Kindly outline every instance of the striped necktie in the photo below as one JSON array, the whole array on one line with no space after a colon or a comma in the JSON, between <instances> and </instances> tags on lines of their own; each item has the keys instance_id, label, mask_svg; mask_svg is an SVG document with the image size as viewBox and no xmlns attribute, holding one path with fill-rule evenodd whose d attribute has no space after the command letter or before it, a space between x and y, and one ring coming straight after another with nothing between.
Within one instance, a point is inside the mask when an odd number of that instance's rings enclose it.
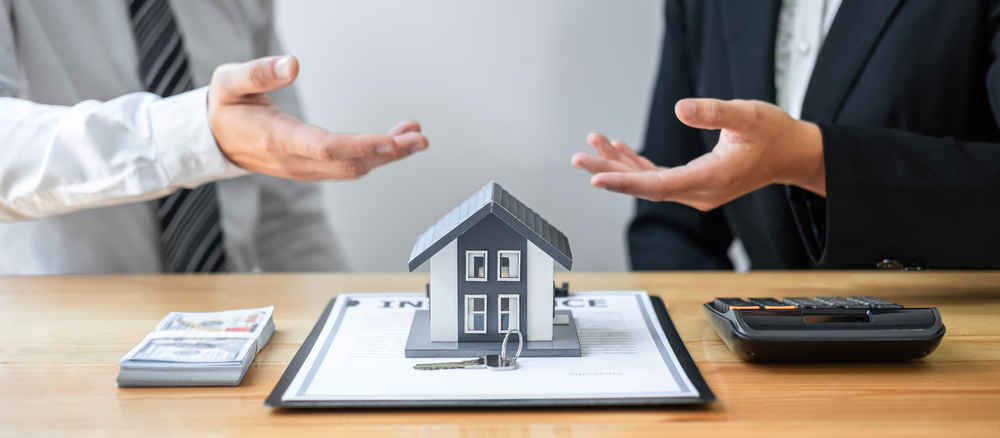
<instances>
[{"instance_id":1,"label":"striped necktie","mask_svg":"<svg viewBox=\"0 0 1000 438\"><path fill-rule=\"evenodd\" d=\"M161 243L163 251L165 272L213 272L224 271L226 267L225 248L215 183L208 183L191 190L181 189L159 200L158 216L161 226ZM193 83L183 42L167 0L126 0L130 11L131 23L139 55L140 76L147 91L165 97L193 90Z\"/></svg>"}]
</instances>

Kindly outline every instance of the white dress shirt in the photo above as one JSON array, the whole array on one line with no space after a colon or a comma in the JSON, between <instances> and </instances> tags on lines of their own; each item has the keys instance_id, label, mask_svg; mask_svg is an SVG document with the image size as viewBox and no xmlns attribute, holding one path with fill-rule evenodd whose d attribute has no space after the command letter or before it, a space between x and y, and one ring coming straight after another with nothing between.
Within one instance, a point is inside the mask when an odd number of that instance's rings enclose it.
<instances>
[{"instance_id":1,"label":"white dress shirt","mask_svg":"<svg viewBox=\"0 0 1000 438\"><path fill-rule=\"evenodd\" d=\"M802 106L816 60L826 36L839 9L842 0L784 0L782 4L776 40L775 79L777 94L776 103L793 118L800 119Z\"/></svg>"},{"instance_id":2,"label":"white dress shirt","mask_svg":"<svg viewBox=\"0 0 1000 438\"><path fill-rule=\"evenodd\" d=\"M324 216L318 186L251 174L230 163L219 150L207 122L207 86L165 99L142 91L135 45L125 0L0 0L0 223L0 267L0 274L147 273L162 271L156 199L180 187L191 187L216 179L230 270L327 270L344 268ZM189 56L189 66L196 86L206 86L216 65L281 53L273 29L273 7L269 0L191 0L170 2ZM298 115L298 102L291 88L269 94L287 112Z\"/></svg>"}]
</instances>

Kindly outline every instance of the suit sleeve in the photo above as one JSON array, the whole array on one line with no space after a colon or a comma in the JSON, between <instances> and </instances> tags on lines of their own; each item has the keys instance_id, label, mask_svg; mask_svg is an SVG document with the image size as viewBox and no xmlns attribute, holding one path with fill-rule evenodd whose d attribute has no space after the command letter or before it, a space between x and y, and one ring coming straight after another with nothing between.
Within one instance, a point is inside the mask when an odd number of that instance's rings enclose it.
<instances>
[{"instance_id":1,"label":"suit sleeve","mask_svg":"<svg viewBox=\"0 0 1000 438\"><path fill-rule=\"evenodd\" d=\"M898 130L863 128L820 123L824 149L827 195L825 199L795 187L789 187L789 197L798 227L811 258L819 267L834 268L863 267L870 268L883 259L895 259L906 265L919 265L930 268L1000 268L1000 147L997 143L960 141L952 138L939 138ZM1000 121L1000 66L997 61L1000 45L997 20L1000 15L991 13L991 63L986 76L988 96L995 122Z\"/></svg>"},{"instance_id":2,"label":"suit sleeve","mask_svg":"<svg viewBox=\"0 0 1000 438\"><path fill-rule=\"evenodd\" d=\"M931 268L1000 268L1000 157L1000 145L992 143L977 143L930 137L896 130L871 129L821 124L824 145L827 197L824 202L816 196L797 188L790 188L791 200L797 223L810 255L819 267L874 267L879 260L894 259L907 265L916 264ZM999 96L996 90L991 92L995 109Z\"/></svg>"},{"instance_id":3,"label":"suit sleeve","mask_svg":"<svg viewBox=\"0 0 1000 438\"><path fill-rule=\"evenodd\" d=\"M726 253L732 241L732 236L721 210L702 212L684 205L670 202L653 202L638 199L635 217L629 226L628 237L632 269L638 270L688 270L733 269ZM679 123L672 109L679 99L694 96L692 74L684 24L684 9L680 0L668 0L666 6L666 27L662 50L661 64L656 84L647 130L643 155L659 166L676 166L685 164L705 152L699 131Z\"/></svg>"}]
</instances>

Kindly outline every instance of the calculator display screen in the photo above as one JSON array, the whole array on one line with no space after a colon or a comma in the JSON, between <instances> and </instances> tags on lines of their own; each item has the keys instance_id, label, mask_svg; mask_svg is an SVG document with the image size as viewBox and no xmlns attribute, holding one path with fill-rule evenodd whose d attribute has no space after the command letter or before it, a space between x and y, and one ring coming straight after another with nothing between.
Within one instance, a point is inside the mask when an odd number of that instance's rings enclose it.
<instances>
[{"instance_id":1,"label":"calculator display screen","mask_svg":"<svg viewBox=\"0 0 1000 438\"><path fill-rule=\"evenodd\" d=\"M866 313L864 314L841 314L837 315L835 314L827 315L819 314L803 315L803 318L806 323L866 323L871 322L870 316Z\"/></svg>"},{"instance_id":2,"label":"calculator display screen","mask_svg":"<svg viewBox=\"0 0 1000 438\"><path fill-rule=\"evenodd\" d=\"M935 317L931 309L808 309L780 310L752 309L750 310L737 310L739 317L749 328L757 330L870 330L905 330L926 329L934 324Z\"/></svg>"}]
</instances>

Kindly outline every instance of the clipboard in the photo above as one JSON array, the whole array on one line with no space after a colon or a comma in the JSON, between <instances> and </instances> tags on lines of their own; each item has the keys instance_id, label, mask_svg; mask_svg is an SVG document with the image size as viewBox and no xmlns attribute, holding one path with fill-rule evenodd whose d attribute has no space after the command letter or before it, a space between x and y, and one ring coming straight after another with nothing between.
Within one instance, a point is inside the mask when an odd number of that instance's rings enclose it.
<instances>
[{"instance_id":1,"label":"clipboard","mask_svg":"<svg viewBox=\"0 0 1000 438\"><path fill-rule=\"evenodd\" d=\"M313 329L302 344L276 385L263 404L268 407L281 408L440 408L530 407L611 406L670 405L687 405L712 403L716 399L681 340L661 299L656 296L649 296L658 321L667 339L678 362L691 383L698 392L698 396L631 398L533 399L515 400L324 400L320 401L282 400L282 398L314 348L331 314L337 299L333 299L328 303Z\"/></svg>"}]
</instances>

